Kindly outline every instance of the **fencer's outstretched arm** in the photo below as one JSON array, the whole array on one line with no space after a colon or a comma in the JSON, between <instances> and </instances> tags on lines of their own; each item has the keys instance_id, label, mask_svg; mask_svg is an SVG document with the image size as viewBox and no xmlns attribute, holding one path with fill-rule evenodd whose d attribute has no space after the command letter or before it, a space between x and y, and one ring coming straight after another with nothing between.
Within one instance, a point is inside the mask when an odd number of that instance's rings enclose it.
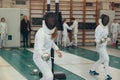
<instances>
[{"instance_id":1,"label":"fencer's outstretched arm","mask_svg":"<svg viewBox=\"0 0 120 80\"><path fill-rule=\"evenodd\" d=\"M65 22L64 27L65 25L67 29L72 30L71 26L70 28Z\"/></svg>"}]
</instances>

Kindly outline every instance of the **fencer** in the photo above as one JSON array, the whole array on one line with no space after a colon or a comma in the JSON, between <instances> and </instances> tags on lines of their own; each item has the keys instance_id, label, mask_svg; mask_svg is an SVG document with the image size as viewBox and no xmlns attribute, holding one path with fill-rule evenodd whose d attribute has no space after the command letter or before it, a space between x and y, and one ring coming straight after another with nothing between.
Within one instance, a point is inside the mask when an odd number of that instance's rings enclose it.
<instances>
[{"instance_id":1,"label":"fencer","mask_svg":"<svg viewBox=\"0 0 120 80\"><path fill-rule=\"evenodd\" d=\"M110 39L108 35L108 28L109 20L109 16L108 16L104 14L102 14L99 20L99 25L96 27L95 32L95 36L96 48L99 54L99 60L94 64L89 73L92 75L98 75L100 74L96 72L97 69L102 62L104 64L104 68L106 76L106 80L111 80L112 78L109 73L108 71L109 69L109 56L107 52L106 45L107 47L107 42L111 40Z\"/></svg>"},{"instance_id":2,"label":"fencer","mask_svg":"<svg viewBox=\"0 0 120 80\"><path fill-rule=\"evenodd\" d=\"M4 17L1 18L0 27L0 48L1 48L5 47L5 43L8 32L7 28L7 24Z\"/></svg>"},{"instance_id":3,"label":"fencer","mask_svg":"<svg viewBox=\"0 0 120 80\"><path fill-rule=\"evenodd\" d=\"M116 44L118 36L118 35L120 32L120 26L116 21L115 19L111 25L111 29L109 30L111 30L112 38L112 46L118 46Z\"/></svg>"},{"instance_id":4,"label":"fencer","mask_svg":"<svg viewBox=\"0 0 120 80\"><path fill-rule=\"evenodd\" d=\"M78 29L78 21L74 18L72 18L73 24L70 26L73 30L74 41L72 41L71 45L73 45L77 47L77 41L78 43L77 39Z\"/></svg>"},{"instance_id":5,"label":"fencer","mask_svg":"<svg viewBox=\"0 0 120 80\"><path fill-rule=\"evenodd\" d=\"M35 36L35 41L34 50L33 59L35 63L40 70L43 76L42 77L40 80L53 80L52 65L50 57L48 60L46 57L48 56L49 58L51 54L51 48L53 48L59 57L62 57L62 55L60 51L59 50L59 49L54 42L54 38L55 39L57 35L55 34L57 33L56 29L55 25L56 27L56 17L55 13L51 12L47 12L44 17L45 19L43 22L42 28L40 28L37 32ZM45 54L49 54L49 56L47 55ZM44 57L45 55L45 58L42 58Z\"/></svg>"},{"instance_id":6,"label":"fencer","mask_svg":"<svg viewBox=\"0 0 120 80\"><path fill-rule=\"evenodd\" d=\"M65 47L69 46L70 42L68 37L68 33L67 29L72 30L72 28L68 26L67 22L66 24L66 19L64 19L63 22L63 42L62 40L63 44L62 43L63 47Z\"/></svg>"}]
</instances>

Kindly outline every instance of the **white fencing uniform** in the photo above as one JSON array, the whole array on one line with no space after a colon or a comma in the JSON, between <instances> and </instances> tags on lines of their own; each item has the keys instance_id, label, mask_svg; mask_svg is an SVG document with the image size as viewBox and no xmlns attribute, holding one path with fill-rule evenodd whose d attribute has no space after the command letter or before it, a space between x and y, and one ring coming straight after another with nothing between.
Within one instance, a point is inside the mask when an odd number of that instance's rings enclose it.
<instances>
[{"instance_id":1,"label":"white fencing uniform","mask_svg":"<svg viewBox=\"0 0 120 80\"><path fill-rule=\"evenodd\" d=\"M77 46L77 40L78 28L78 21L76 19L71 26L72 30L73 29L74 41L73 45Z\"/></svg>"},{"instance_id":2,"label":"white fencing uniform","mask_svg":"<svg viewBox=\"0 0 120 80\"><path fill-rule=\"evenodd\" d=\"M41 55L45 53L49 53L50 55L51 51L51 48L55 49L53 50L58 50L58 48L54 42L51 38L51 34L55 31L55 28L51 30L48 29L44 23L43 27L38 30L35 36L35 41L34 50L33 59L35 63L40 70L42 72L43 76L40 80L53 80L53 76L52 69L51 59L50 58L48 62L47 60L47 62L42 60Z\"/></svg>"},{"instance_id":3,"label":"white fencing uniform","mask_svg":"<svg viewBox=\"0 0 120 80\"><path fill-rule=\"evenodd\" d=\"M71 26L70 28L65 22L63 25L63 46L66 47L67 47L67 44L70 44L69 37L68 38L68 33L67 29L72 30Z\"/></svg>"},{"instance_id":4,"label":"white fencing uniform","mask_svg":"<svg viewBox=\"0 0 120 80\"><path fill-rule=\"evenodd\" d=\"M104 63L104 66L106 75L110 73L108 71L109 65L109 56L106 49L107 44L108 40L110 40L108 37L108 26L103 26L100 22L100 26L99 24L95 30L95 35L96 47L98 52L100 56L99 55L99 60L94 64L92 69L90 70L94 71L98 68L101 63ZM106 41L100 44L101 39L104 39L102 38L106 39Z\"/></svg>"},{"instance_id":5,"label":"white fencing uniform","mask_svg":"<svg viewBox=\"0 0 120 80\"><path fill-rule=\"evenodd\" d=\"M113 41L111 42L116 43L118 35L118 34L120 31L120 25L117 23L112 23L111 26L112 40Z\"/></svg>"},{"instance_id":6,"label":"white fencing uniform","mask_svg":"<svg viewBox=\"0 0 120 80\"><path fill-rule=\"evenodd\" d=\"M7 24L4 22L0 22L0 35L1 33L0 38L0 47L5 47L5 43L8 31L7 30Z\"/></svg>"}]
</instances>

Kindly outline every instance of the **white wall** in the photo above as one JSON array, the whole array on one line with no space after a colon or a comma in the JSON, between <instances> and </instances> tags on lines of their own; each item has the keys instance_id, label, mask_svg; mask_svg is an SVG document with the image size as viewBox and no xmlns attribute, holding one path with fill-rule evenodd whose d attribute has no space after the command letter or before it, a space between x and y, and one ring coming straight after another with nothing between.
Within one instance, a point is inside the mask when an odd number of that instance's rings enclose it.
<instances>
[{"instance_id":1,"label":"white wall","mask_svg":"<svg viewBox=\"0 0 120 80\"><path fill-rule=\"evenodd\" d=\"M3 17L5 17L8 27L8 35L12 35L12 40L8 40L8 36L6 42L6 47L20 47L20 9L14 8L0 8L0 18Z\"/></svg>"},{"instance_id":2,"label":"white wall","mask_svg":"<svg viewBox=\"0 0 120 80\"><path fill-rule=\"evenodd\" d=\"M105 14L109 16L110 18L109 26L109 30L110 32L110 27L112 22L115 18L115 11L113 10L100 10L100 15L103 14Z\"/></svg>"},{"instance_id":3,"label":"white wall","mask_svg":"<svg viewBox=\"0 0 120 80\"><path fill-rule=\"evenodd\" d=\"M27 9L20 9L20 14L26 15L29 20L29 9L25 8ZM23 17L24 16L21 16L21 20Z\"/></svg>"},{"instance_id":4,"label":"white wall","mask_svg":"<svg viewBox=\"0 0 120 80\"><path fill-rule=\"evenodd\" d=\"M100 10L100 15L103 14L105 14L109 16L110 18L110 22L114 21L112 20L115 19L115 11L113 10Z\"/></svg>"}]
</instances>

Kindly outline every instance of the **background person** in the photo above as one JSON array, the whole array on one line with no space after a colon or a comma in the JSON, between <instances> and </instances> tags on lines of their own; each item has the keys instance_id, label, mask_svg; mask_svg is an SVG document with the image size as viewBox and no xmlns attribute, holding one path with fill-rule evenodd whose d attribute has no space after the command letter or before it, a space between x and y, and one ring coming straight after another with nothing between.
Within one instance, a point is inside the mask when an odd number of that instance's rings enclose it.
<instances>
[{"instance_id":1,"label":"background person","mask_svg":"<svg viewBox=\"0 0 120 80\"><path fill-rule=\"evenodd\" d=\"M74 41L72 41L71 45L75 46L76 48L78 44L77 45L78 40L77 40L78 28L78 21L74 18L73 18L71 19L73 23L70 27L71 27L73 31Z\"/></svg>"},{"instance_id":2,"label":"background person","mask_svg":"<svg viewBox=\"0 0 120 80\"><path fill-rule=\"evenodd\" d=\"M1 18L0 27L0 48L4 48L5 47L5 43L8 32L7 25L6 21L4 17Z\"/></svg>"},{"instance_id":3,"label":"background person","mask_svg":"<svg viewBox=\"0 0 120 80\"><path fill-rule=\"evenodd\" d=\"M23 45L24 49L26 47L28 47L28 42L29 34L31 30L31 26L29 20L28 20L26 15L24 15L22 20L21 21L21 26L20 24L21 29L21 33L23 37Z\"/></svg>"},{"instance_id":4,"label":"background person","mask_svg":"<svg viewBox=\"0 0 120 80\"><path fill-rule=\"evenodd\" d=\"M63 22L63 45L62 43L63 47L65 47L69 46L70 42L68 35L68 31L66 30L72 30L72 28L70 28L66 22L66 19L64 19Z\"/></svg>"},{"instance_id":5,"label":"background person","mask_svg":"<svg viewBox=\"0 0 120 80\"><path fill-rule=\"evenodd\" d=\"M118 24L116 20L115 19L111 25L111 29L112 39L112 46L117 46L117 41L118 35L120 32L120 27L119 22Z\"/></svg>"}]
</instances>

